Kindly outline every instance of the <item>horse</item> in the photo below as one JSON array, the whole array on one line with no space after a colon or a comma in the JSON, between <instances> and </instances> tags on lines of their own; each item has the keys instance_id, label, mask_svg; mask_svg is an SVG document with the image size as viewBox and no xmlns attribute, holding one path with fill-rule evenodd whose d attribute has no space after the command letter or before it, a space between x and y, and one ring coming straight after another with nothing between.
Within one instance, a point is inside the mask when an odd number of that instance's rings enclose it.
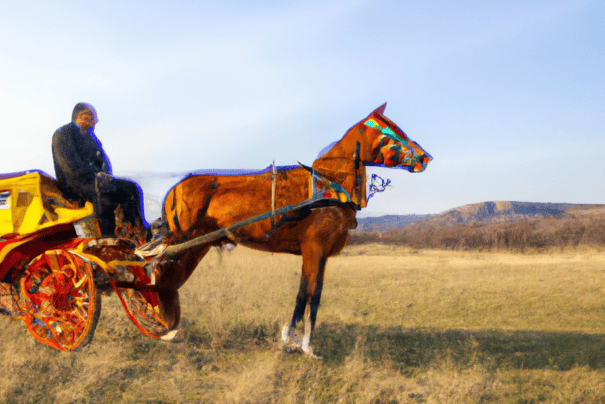
<instances>
[{"instance_id":1,"label":"horse","mask_svg":"<svg viewBox=\"0 0 605 404\"><path fill-rule=\"evenodd\" d=\"M230 243L269 252L288 253L302 256L302 268L299 288L291 321L282 329L282 339L286 347L302 351L312 357L317 358L310 343L315 326L321 298L325 269L328 258L339 254L347 243L349 231L356 228L356 212L366 206L366 166L378 166L404 169L415 173L423 171L433 158L413 141L395 124L384 116L385 103L347 131L341 139L322 151L311 167L269 167L263 171L252 174L239 173L231 176L220 172L193 173L175 185L168 193L163 204L162 219L169 228L167 243L176 245L245 220L251 217L304 201L322 189L327 190L326 197L299 209L281 214L272 214L267 218L227 233L219 239L182 249L162 257L155 271L155 282L160 303L160 312L171 330L175 330L180 320L178 288L184 284L211 247ZM318 174L328 185L331 181L341 186L341 195L334 195L334 188L328 189L313 173ZM301 343L294 330L302 319L304 334Z\"/></svg>"}]
</instances>

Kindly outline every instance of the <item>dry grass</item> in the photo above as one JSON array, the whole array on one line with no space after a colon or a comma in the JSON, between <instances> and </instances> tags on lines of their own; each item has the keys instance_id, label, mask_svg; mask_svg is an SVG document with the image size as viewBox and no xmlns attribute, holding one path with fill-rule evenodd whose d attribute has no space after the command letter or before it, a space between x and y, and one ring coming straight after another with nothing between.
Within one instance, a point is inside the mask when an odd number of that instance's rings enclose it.
<instances>
[{"instance_id":1,"label":"dry grass","mask_svg":"<svg viewBox=\"0 0 605 404\"><path fill-rule=\"evenodd\" d=\"M113 402L182 403L213 402L272 403L358 403L605 402L605 252L587 248L529 254L461 252L422 250L380 245L359 245L347 248L342 256L329 260L314 346L326 359L318 363L298 354L284 354L278 341L280 328L291 318L301 265L300 257L267 254L240 248L221 257L212 251L181 291L184 321L176 341L168 343L143 337L129 322L114 296L104 297L102 316L93 342L79 353L65 354L44 347L29 336L22 325L2 317L0 402L82 403Z\"/></svg>"}]
</instances>

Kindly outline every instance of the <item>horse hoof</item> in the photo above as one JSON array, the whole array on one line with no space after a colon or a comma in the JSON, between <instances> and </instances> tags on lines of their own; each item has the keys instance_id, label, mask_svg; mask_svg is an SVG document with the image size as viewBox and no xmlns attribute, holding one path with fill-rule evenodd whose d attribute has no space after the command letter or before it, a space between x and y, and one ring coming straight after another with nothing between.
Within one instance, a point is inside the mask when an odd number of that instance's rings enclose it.
<instances>
[{"instance_id":1,"label":"horse hoof","mask_svg":"<svg viewBox=\"0 0 605 404\"><path fill-rule=\"evenodd\" d=\"M282 340L285 345L291 347L295 347L299 349L302 347L302 343L301 339L296 330L286 326L282 330Z\"/></svg>"},{"instance_id":2,"label":"horse hoof","mask_svg":"<svg viewBox=\"0 0 605 404\"><path fill-rule=\"evenodd\" d=\"M313 353L313 349L314 348L310 347L305 351L303 351L304 354L310 358L316 360L323 360L323 357L318 355L316 355Z\"/></svg>"},{"instance_id":3,"label":"horse hoof","mask_svg":"<svg viewBox=\"0 0 605 404\"><path fill-rule=\"evenodd\" d=\"M174 330L170 331L166 334L160 337L161 340L168 341L172 341L176 336L178 332L178 330Z\"/></svg>"},{"instance_id":4,"label":"horse hoof","mask_svg":"<svg viewBox=\"0 0 605 404\"><path fill-rule=\"evenodd\" d=\"M297 347L292 345L284 345L283 348L283 352L287 354L292 354L299 353L303 352Z\"/></svg>"}]
</instances>

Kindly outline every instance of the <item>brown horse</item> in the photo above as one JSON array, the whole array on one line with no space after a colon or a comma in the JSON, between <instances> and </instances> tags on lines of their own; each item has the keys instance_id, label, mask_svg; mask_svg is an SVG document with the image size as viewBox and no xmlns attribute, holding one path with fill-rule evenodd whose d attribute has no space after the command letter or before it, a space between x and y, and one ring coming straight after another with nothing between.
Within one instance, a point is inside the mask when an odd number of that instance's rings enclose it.
<instances>
[{"instance_id":1,"label":"brown horse","mask_svg":"<svg viewBox=\"0 0 605 404\"><path fill-rule=\"evenodd\" d=\"M324 177L341 185L351 200L327 198L288 213L273 216L241 228L217 240L163 256L156 272L156 285L161 303L161 313L173 330L180 320L180 309L177 289L182 286L211 247L234 243L265 251L302 255L302 271L300 286L292 319L282 332L283 341L288 346L295 344L310 356L314 356L312 348L309 344L320 302L325 268L328 257L337 255L347 243L349 230L356 228L355 211L366 206L365 165L375 165L405 169L411 172L422 172L432 158L419 145L409 139L400 128L383 115L386 103L354 126L330 149L313 162L313 169ZM280 167L255 174L224 175L216 173L190 175L171 189L164 202L163 218L170 228L169 242L174 245L220 229L255 216L306 200L318 189L322 188L322 183L314 181L308 170L300 167ZM294 341L294 329L301 319L305 325L302 343Z\"/></svg>"}]
</instances>

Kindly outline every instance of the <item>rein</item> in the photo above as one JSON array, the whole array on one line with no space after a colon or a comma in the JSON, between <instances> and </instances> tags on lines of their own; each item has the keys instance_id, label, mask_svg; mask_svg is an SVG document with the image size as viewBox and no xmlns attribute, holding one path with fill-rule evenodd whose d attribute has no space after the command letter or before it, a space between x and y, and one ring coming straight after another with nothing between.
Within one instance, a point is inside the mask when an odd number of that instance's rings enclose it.
<instances>
[{"instance_id":1,"label":"rein","mask_svg":"<svg viewBox=\"0 0 605 404\"><path fill-rule=\"evenodd\" d=\"M272 182L271 203L271 222L273 228L275 225L275 202L276 188L276 184L277 170L275 165L275 161L273 161L272 166L272 174L271 178Z\"/></svg>"},{"instance_id":2,"label":"rein","mask_svg":"<svg viewBox=\"0 0 605 404\"><path fill-rule=\"evenodd\" d=\"M361 164L360 157L360 142L358 141L357 140L356 147L354 164L356 177L355 180L355 184L358 188L359 196L359 204L356 205L355 209L357 210L361 210L362 190L362 180L360 172L359 174L359 169Z\"/></svg>"}]
</instances>

